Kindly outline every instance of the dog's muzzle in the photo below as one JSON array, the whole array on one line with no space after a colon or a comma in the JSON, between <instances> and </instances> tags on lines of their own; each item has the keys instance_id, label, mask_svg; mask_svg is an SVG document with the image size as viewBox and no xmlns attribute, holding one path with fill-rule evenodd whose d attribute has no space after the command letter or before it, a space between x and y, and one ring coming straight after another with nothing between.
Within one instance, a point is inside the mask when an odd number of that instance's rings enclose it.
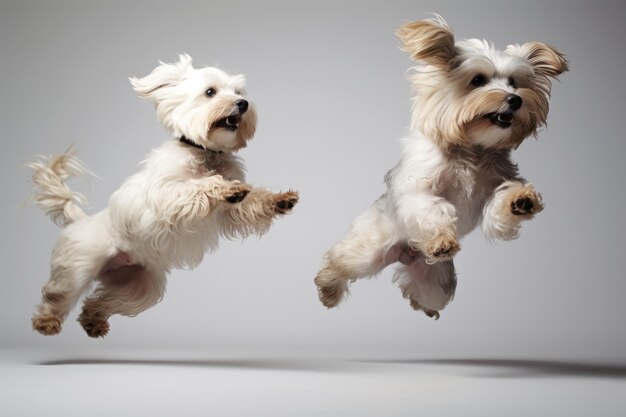
<instances>
[{"instance_id":1,"label":"dog's muzzle","mask_svg":"<svg viewBox=\"0 0 626 417\"><path fill-rule=\"evenodd\" d=\"M509 128L512 124L514 116L514 112L508 110L504 112L497 112L489 113L484 116L486 118L493 124L503 129Z\"/></svg>"},{"instance_id":2,"label":"dog's muzzle","mask_svg":"<svg viewBox=\"0 0 626 417\"><path fill-rule=\"evenodd\" d=\"M214 124L215 127L222 128L231 131L236 131L241 123L243 115L248 109L248 101L241 99L234 102L237 107L235 111L228 116L218 120Z\"/></svg>"},{"instance_id":3,"label":"dog's muzzle","mask_svg":"<svg viewBox=\"0 0 626 417\"><path fill-rule=\"evenodd\" d=\"M512 124L514 118L515 112L521 108L523 101L521 97L515 94L510 94L506 96L505 100L508 106L507 110L500 112L495 112L489 113L484 116L486 118L493 124L503 129L509 128Z\"/></svg>"}]
</instances>

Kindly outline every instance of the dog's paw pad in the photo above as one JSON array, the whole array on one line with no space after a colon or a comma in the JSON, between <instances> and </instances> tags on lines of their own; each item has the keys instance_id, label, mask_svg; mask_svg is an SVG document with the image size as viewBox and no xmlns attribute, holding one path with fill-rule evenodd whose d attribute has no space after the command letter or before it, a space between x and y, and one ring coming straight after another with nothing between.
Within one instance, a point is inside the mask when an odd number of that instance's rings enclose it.
<instances>
[{"instance_id":1,"label":"dog's paw pad","mask_svg":"<svg viewBox=\"0 0 626 417\"><path fill-rule=\"evenodd\" d=\"M512 213L516 215L520 215L529 214L533 212L534 204L533 200L528 197L523 197L517 199L511 203L511 209Z\"/></svg>"},{"instance_id":2,"label":"dog's paw pad","mask_svg":"<svg viewBox=\"0 0 626 417\"><path fill-rule=\"evenodd\" d=\"M540 194L536 192L532 186L526 186L511 200L510 209L512 214L518 216L531 216L540 212L543 210L543 206L541 196Z\"/></svg>"},{"instance_id":3,"label":"dog's paw pad","mask_svg":"<svg viewBox=\"0 0 626 417\"><path fill-rule=\"evenodd\" d=\"M299 196L298 192L294 191L288 191L288 192L276 194L273 198L274 202L274 209L276 213L282 214L286 214L292 210L299 200Z\"/></svg>"},{"instance_id":4,"label":"dog's paw pad","mask_svg":"<svg viewBox=\"0 0 626 417\"><path fill-rule=\"evenodd\" d=\"M238 203L244 200L251 190L250 186L246 184L240 184L238 183L225 192L224 196L224 200L229 203L233 204Z\"/></svg>"},{"instance_id":5,"label":"dog's paw pad","mask_svg":"<svg viewBox=\"0 0 626 417\"><path fill-rule=\"evenodd\" d=\"M292 201L284 200L280 201L279 200L276 204L277 208L281 210L288 210L293 208L294 204Z\"/></svg>"},{"instance_id":6,"label":"dog's paw pad","mask_svg":"<svg viewBox=\"0 0 626 417\"><path fill-rule=\"evenodd\" d=\"M226 195L225 200L228 202L233 204L236 203L243 201L249 192L250 191L239 191L227 196Z\"/></svg>"},{"instance_id":7,"label":"dog's paw pad","mask_svg":"<svg viewBox=\"0 0 626 417\"><path fill-rule=\"evenodd\" d=\"M510 203L510 209L512 214L518 216L528 216L536 214L543 210L543 207L541 195L537 192L532 185L527 185L519 191L512 199Z\"/></svg>"},{"instance_id":8,"label":"dog's paw pad","mask_svg":"<svg viewBox=\"0 0 626 417\"><path fill-rule=\"evenodd\" d=\"M460 245L454 237L441 237L435 239L427 246L427 250L424 251L427 256L429 262L434 262L451 259L460 249Z\"/></svg>"},{"instance_id":9,"label":"dog's paw pad","mask_svg":"<svg viewBox=\"0 0 626 417\"><path fill-rule=\"evenodd\" d=\"M53 335L57 334L61 331L62 325L61 320L55 316L39 316L32 319L33 329L44 335Z\"/></svg>"}]
</instances>

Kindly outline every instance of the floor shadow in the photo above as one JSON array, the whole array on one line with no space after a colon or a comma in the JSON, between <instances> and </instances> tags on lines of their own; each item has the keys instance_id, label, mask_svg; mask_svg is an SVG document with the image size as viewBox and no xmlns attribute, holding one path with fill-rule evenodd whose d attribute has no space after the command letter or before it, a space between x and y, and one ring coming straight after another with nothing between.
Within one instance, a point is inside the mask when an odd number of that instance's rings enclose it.
<instances>
[{"instance_id":1,"label":"floor shadow","mask_svg":"<svg viewBox=\"0 0 626 417\"><path fill-rule=\"evenodd\" d=\"M79 359L66 359L42 361L36 364L46 366L81 365L115 365L148 366L191 367L221 368L263 370L295 371L318 372L337 372L351 370L358 368L353 364L347 362L319 360L290 360L268 359L212 359L208 360L186 359L117 359L95 358L83 358Z\"/></svg>"},{"instance_id":2,"label":"floor shadow","mask_svg":"<svg viewBox=\"0 0 626 417\"><path fill-rule=\"evenodd\" d=\"M457 359L431 359L375 361L370 362L422 365L441 365L465 368L474 375L493 377L511 378L530 377L586 377L626 379L626 365L618 364L605 364L585 362L541 360L497 359L467 358Z\"/></svg>"},{"instance_id":3,"label":"floor shadow","mask_svg":"<svg viewBox=\"0 0 626 417\"><path fill-rule=\"evenodd\" d=\"M506 359L464 358L378 360L360 360L348 361L321 359L221 359L217 358L205 360L201 359L125 359L103 358L74 358L43 361L36 364L44 366L100 365L156 366L264 370L312 372L372 372L381 371L380 367L375 365L392 364L414 366L416 372L424 371L431 372L435 370L445 373L465 374L476 377L505 378L544 377L577 377L626 379L626 365L567 361ZM363 366L365 363L373 366Z\"/></svg>"}]
</instances>

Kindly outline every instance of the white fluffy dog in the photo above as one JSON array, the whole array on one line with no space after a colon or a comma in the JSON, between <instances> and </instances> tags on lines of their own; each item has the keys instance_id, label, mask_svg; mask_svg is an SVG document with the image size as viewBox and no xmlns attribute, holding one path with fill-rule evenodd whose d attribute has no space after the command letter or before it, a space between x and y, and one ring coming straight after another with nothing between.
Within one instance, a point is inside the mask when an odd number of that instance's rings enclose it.
<instances>
[{"instance_id":1,"label":"white fluffy dog","mask_svg":"<svg viewBox=\"0 0 626 417\"><path fill-rule=\"evenodd\" d=\"M111 197L107 208L89 217L80 208L81 196L70 191L64 182L70 176L83 174L86 170L77 159L68 154L33 163L36 192L34 199L63 229L52 253L51 278L42 289L43 299L32 321L34 329L45 335L58 334L69 311L94 281L98 284L85 301L79 322L90 337L103 337L109 330L108 318L114 314L133 316L158 303L164 295L167 273L171 268L196 267L207 251L217 249L219 236L230 238L266 233L275 217L290 212L298 200L298 192L275 193L245 184L243 162L233 152L244 147L254 134L257 120L254 106L245 99L245 81L242 75L231 76L216 68L193 69L191 56L181 54L179 63L158 65L147 77L129 79L139 97L153 100L160 123L173 134L174 139L153 150L142 164L141 170L127 179Z\"/></svg>"},{"instance_id":2,"label":"white fluffy dog","mask_svg":"<svg viewBox=\"0 0 626 417\"><path fill-rule=\"evenodd\" d=\"M327 307L337 306L347 292L349 282L375 274L391 263L400 262L394 278L413 308L435 318L454 296L456 279L452 258L460 250L459 240L480 224L487 237L508 240L518 238L522 221L530 219L543 209L541 196L532 185L522 178L510 157L511 151L546 123L552 80L568 69L563 55L554 48L538 42L509 46L501 52L484 40L472 39L455 42L452 31L442 18L406 23L396 32L404 48L420 64L410 78L415 92L410 135L403 140L404 148L401 160L385 177L387 192L376 201L370 209L355 219L348 234L326 253L323 266L315 279L320 300Z\"/></svg>"}]
</instances>

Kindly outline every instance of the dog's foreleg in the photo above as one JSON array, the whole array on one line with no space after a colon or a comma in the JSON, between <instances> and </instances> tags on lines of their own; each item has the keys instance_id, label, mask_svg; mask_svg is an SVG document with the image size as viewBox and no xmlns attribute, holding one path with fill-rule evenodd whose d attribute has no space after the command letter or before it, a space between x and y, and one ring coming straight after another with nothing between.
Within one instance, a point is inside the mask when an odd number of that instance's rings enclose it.
<instances>
[{"instance_id":1,"label":"dog's foreleg","mask_svg":"<svg viewBox=\"0 0 626 417\"><path fill-rule=\"evenodd\" d=\"M493 195L484 207L483 212L482 229L487 237L493 239L509 240L516 239L519 235L522 221L533 219L534 215L542 211L544 207L541 195L537 192L532 184L515 181L506 181L496 188Z\"/></svg>"},{"instance_id":2,"label":"dog's foreleg","mask_svg":"<svg viewBox=\"0 0 626 417\"><path fill-rule=\"evenodd\" d=\"M405 193L398 198L397 205L397 212L399 220L407 232L409 238L408 243L412 249L423 253L428 263L432 263L451 259L460 249L456 233L456 208L444 198L422 192L418 194Z\"/></svg>"},{"instance_id":3,"label":"dog's foreleg","mask_svg":"<svg viewBox=\"0 0 626 417\"><path fill-rule=\"evenodd\" d=\"M162 214L163 220L175 230L194 230L195 222L206 218L224 207L236 205L244 200L251 190L251 186L235 181L230 181L217 174L206 178L189 180L184 182L175 182L169 183L159 189L152 199L155 211Z\"/></svg>"},{"instance_id":4,"label":"dog's foreleg","mask_svg":"<svg viewBox=\"0 0 626 417\"><path fill-rule=\"evenodd\" d=\"M271 225L274 218L280 215L289 214L299 199L299 194L295 191L291 191L276 193L270 191L262 188L252 188L242 201L238 204L233 204L227 207L224 212L223 223L223 234L230 238L241 237L245 237L252 234L262 235L268 230Z\"/></svg>"}]
</instances>

